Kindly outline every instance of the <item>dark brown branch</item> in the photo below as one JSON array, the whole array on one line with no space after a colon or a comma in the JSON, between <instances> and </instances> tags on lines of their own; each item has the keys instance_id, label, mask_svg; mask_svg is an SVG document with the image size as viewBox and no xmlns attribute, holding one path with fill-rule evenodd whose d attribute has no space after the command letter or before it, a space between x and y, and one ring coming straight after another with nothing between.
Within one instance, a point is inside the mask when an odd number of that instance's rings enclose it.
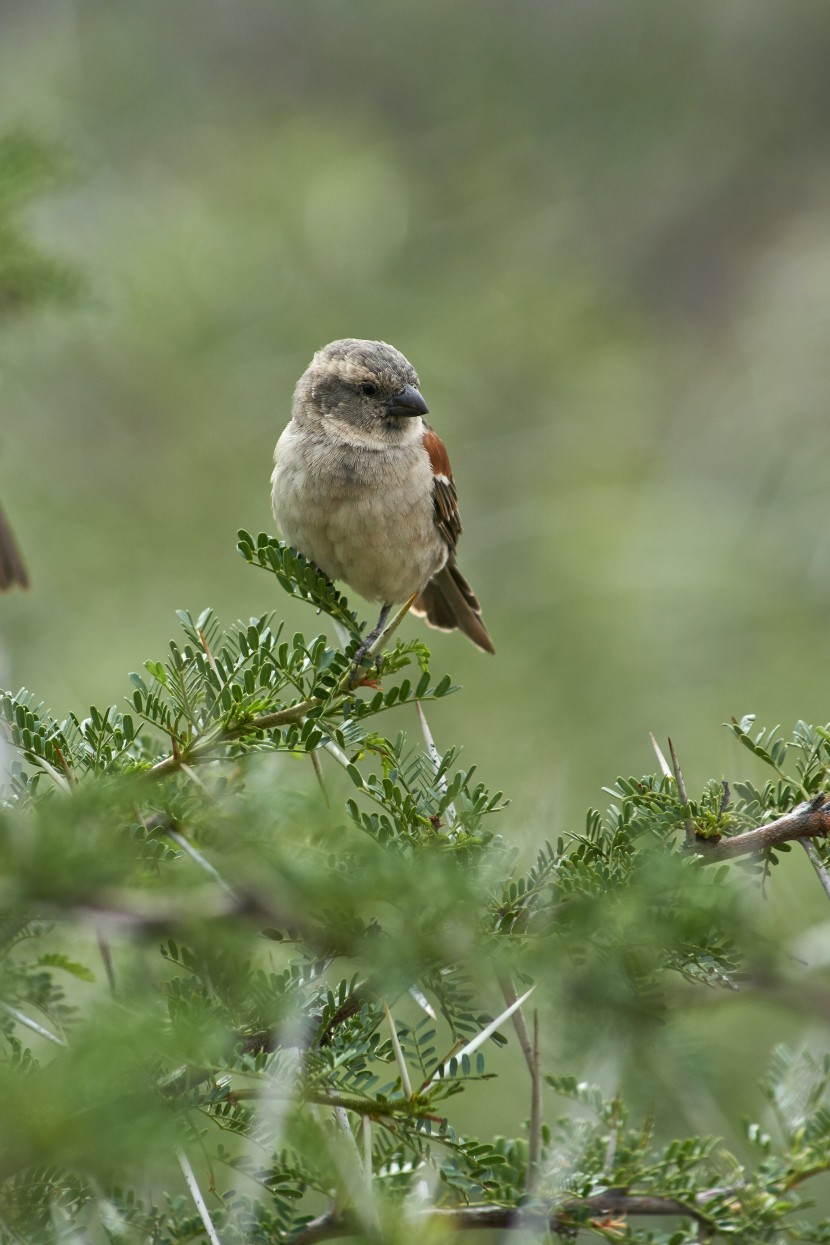
<instances>
[{"instance_id":1,"label":"dark brown branch","mask_svg":"<svg viewBox=\"0 0 830 1245\"><path fill-rule=\"evenodd\" d=\"M738 988L744 996L762 994L771 1004L786 1008L798 1014L830 1022L830 991L802 978L791 982L784 977L768 971L760 971L739 980ZM679 989L670 993L667 1000L668 1007L679 1006L688 1007L693 1006L710 1009L722 1006L732 1002L734 996L725 991L714 991L708 986L699 985L690 992L686 989Z\"/></svg>"},{"instance_id":2,"label":"dark brown branch","mask_svg":"<svg viewBox=\"0 0 830 1245\"><path fill-rule=\"evenodd\" d=\"M303 942L314 948L324 957L350 954L355 946L340 928L327 929L325 925L317 923L288 899L285 908L276 900L252 889L240 890L235 893L222 892L215 886L207 884L191 888L177 898L167 894L140 893L129 889L103 889L88 897L84 904L62 907L56 904L44 905L43 913L51 919L62 919L68 912L110 927L124 929L137 936L155 937L209 921L248 921L265 928L262 932L271 937L271 930L278 931L277 941Z\"/></svg>"},{"instance_id":3,"label":"dark brown branch","mask_svg":"<svg viewBox=\"0 0 830 1245\"><path fill-rule=\"evenodd\" d=\"M804 802L796 807L793 811L767 825L730 837L713 840L708 840L700 836L696 838L692 849L700 854L704 864L719 862L745 855L764 851L786 841L822 837L830 834L830 797L823 793L813 800Z\"/></svg>"},{"instance_id":4,"label":"dark brown branch","mask_svg":"<svg viewBox=\"0 0 830 1245\"><path fill-rule=\"evenodd\" d=\"M425 1212L422 1218L425 1224L444 1223L454 1231L475 1230L513 1230L544 1226L551 1233L574 1228L588 1220L627 1216L681 1216L694 1219L706 1233L711 1231L710 1220L699 1209L677 1199L646 1195L627 1194L616 1190L608 1190L589 1198L567 1200L545 1211L529 1207L518 1208L494 1206L439 1208ZM319 1242L349 1235L360 1229L353 1216L339 1212L328 1212L311 1221L293 1240L291 1245L314 1245Z\"/></svg>"}]
</instances>

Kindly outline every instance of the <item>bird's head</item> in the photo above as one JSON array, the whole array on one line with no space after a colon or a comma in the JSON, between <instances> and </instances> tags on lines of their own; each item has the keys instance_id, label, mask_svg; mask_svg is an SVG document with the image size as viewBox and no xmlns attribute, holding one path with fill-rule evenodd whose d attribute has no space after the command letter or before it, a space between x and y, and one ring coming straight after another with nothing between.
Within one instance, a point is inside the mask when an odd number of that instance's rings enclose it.
<instances>
[{"instance_id":1,"label":"bird's head","mask_svg":"<svg viewBox=\"0 0 830 1245\"><path fill-rule=\"evenodd\" d=\"M429 411L420 393L418 375L403 354L385 342L356 339L342 339L331 343L316 352L310 365L299 381L294 394L293 417L300 424L339 436L345 440L372 448L411 443L423 436L422 416Z\"/></svg>"}]
</instances>

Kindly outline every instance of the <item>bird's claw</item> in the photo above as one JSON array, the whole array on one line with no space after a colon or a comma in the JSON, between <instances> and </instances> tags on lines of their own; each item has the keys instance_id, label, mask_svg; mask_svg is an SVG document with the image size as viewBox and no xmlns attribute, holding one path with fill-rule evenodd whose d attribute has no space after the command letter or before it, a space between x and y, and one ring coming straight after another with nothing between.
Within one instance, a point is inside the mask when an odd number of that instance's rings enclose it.
<instances>
[{"instance_id":1,"label":"bird's claw","mask_svg":"<svg viewBox=\"0 0 830 1245\"><path fill-rule=\"evenodd\" d=\"M375 656L374 661L375 677L370 677L371 666L361 675L361 668L367 652L370 645L365 642L358 649L354 659L349 685L352 689L358 686L378 687L382 666L382 658L380 654Z\"/></svg>"}]
</instances>

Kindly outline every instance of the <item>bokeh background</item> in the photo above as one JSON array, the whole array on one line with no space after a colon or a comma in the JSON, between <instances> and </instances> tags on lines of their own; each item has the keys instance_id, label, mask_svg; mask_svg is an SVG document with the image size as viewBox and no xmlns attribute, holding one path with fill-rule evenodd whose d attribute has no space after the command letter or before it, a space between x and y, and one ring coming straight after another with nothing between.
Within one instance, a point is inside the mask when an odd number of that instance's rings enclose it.
<instances>
[{"instance_id":1,"label":"bokeh background","mask_svg":"<svg viewBox=\"0 0 830 1245\"><path fill-rule=\"evenodd\" d=\"M145 658L162 656L179 608L213 607L226 622L278 609L291 631L317 624L235 554L236 528L272 530L268 481L273 443L289 415L292 387L316 347L337 336L381 337L403 349L419 371L433 420L453 454L465 525L460 562L480 594L499 655L490 660L457 636L434 636L434 667L465 685L430 720L439 747L454 744L514 801L503 831L523 843L575 829L615 775L654 770L648 734L674 737L691 792L710 777L742 777L753 765L720 724L752 710L763 723L828 720L830 301L830 7L800 0L572 1L282 0L4 0L0 5L0 114L57 148L61 174L27 214L33 238L79 271L83 286L72 304L5 318L0 335L0 494L31 566L32 591L0 600L5 682L30 686L59 713L117 699ZM734 1070L767 1040L752 1003L720 1035L736 1057L714 1065L691 1113L738 1089ZM806 876L795 861L774 914L785 929ZM689 1067L711 1018L687 1029Z\"/></svg>"}]
</instances>

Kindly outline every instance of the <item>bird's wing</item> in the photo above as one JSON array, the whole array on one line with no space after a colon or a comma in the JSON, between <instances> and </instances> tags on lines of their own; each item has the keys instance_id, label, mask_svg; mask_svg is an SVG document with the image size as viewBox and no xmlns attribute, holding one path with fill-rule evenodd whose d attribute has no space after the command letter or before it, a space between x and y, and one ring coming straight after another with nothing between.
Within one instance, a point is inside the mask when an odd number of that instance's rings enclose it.
<instances>
[{"instance_id":1,"label":"bird's wing","mask_svg":"<svg viewBox=\"0 0 830 1245\"><path fill-rule=\"evenodd\" d=\"M429 457L433 473L433 500L436 525L451 551L455 550L462 528L458 505L457 493L453 480L449 458L445 447L439 436L429 427L425 434L423 443Z\"/></svg>"}]
</instances>

